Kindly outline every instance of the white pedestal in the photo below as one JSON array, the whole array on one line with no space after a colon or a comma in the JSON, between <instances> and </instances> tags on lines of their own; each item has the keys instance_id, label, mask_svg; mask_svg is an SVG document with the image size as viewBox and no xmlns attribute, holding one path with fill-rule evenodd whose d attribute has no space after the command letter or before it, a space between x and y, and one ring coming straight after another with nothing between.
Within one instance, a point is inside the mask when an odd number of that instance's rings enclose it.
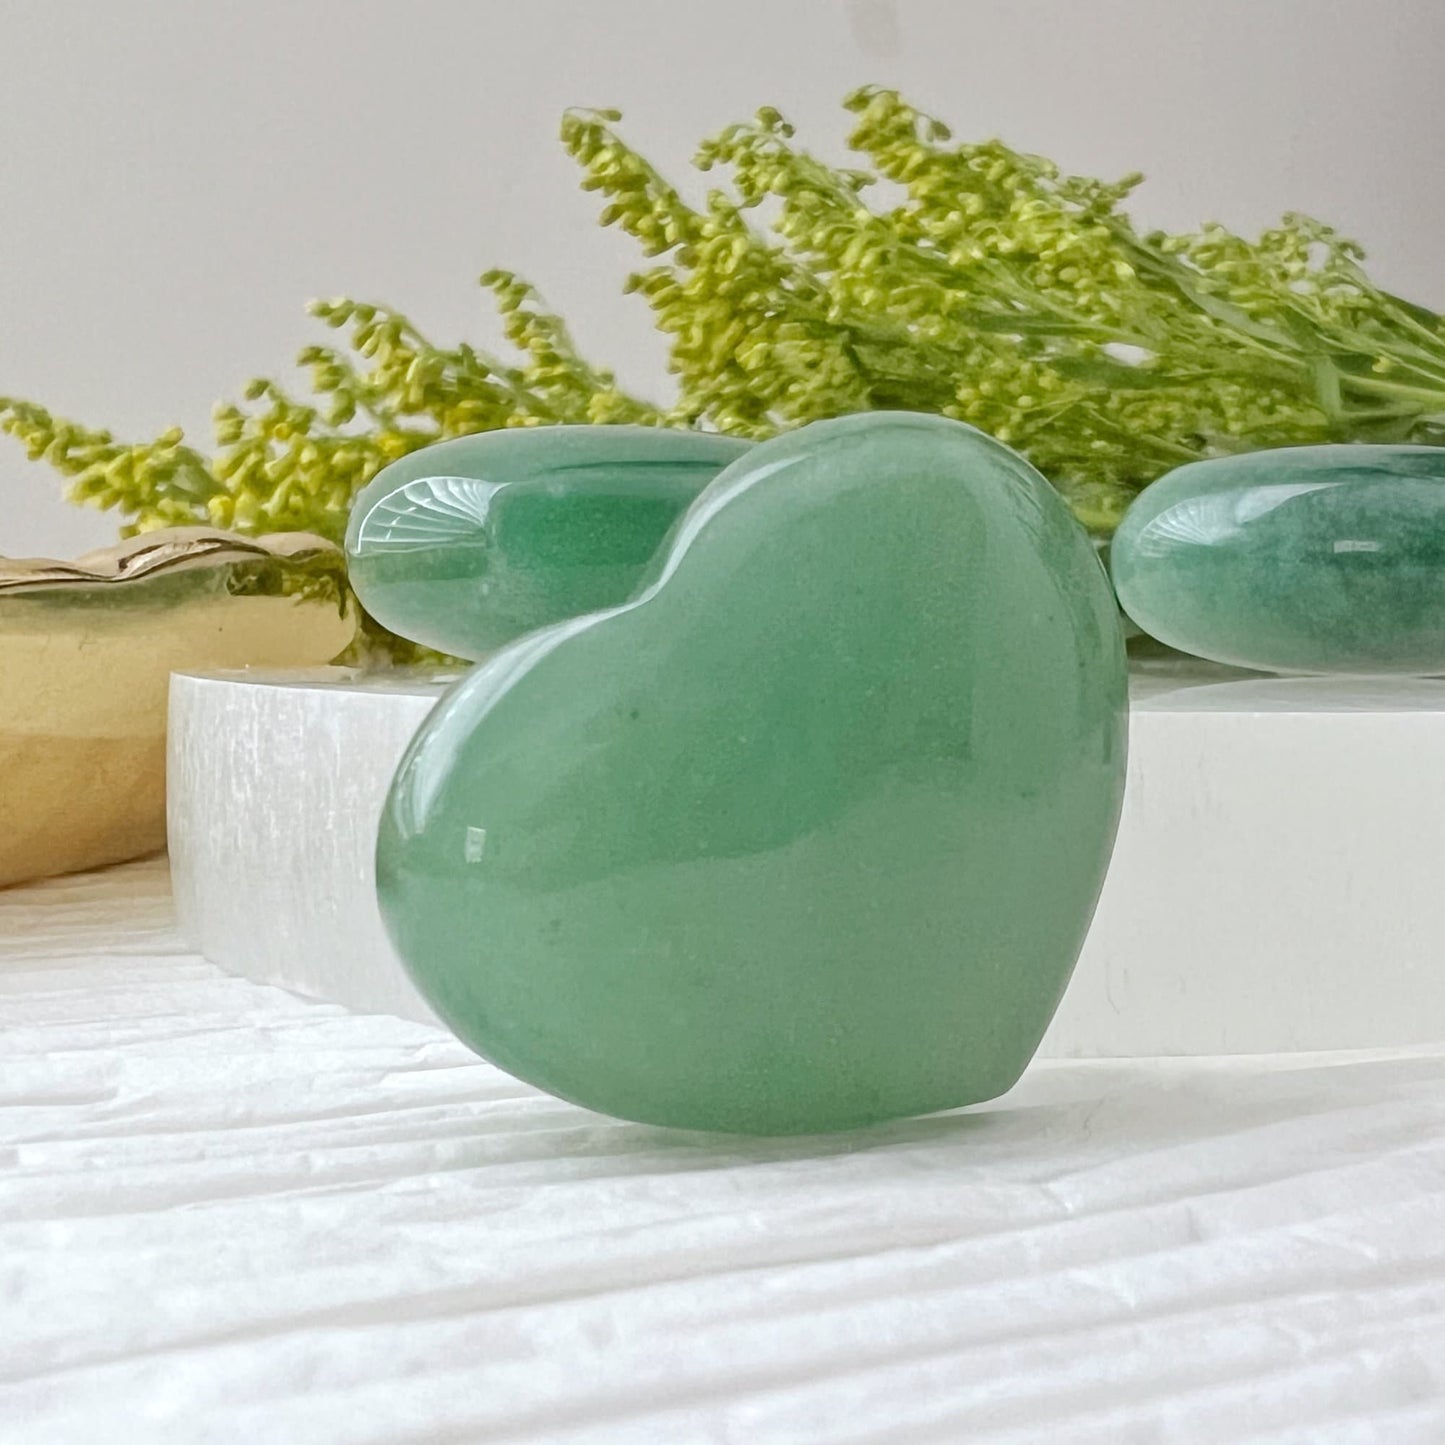
<instances>
[{"instance_id":1,"label":"white pedestal","mask_svg":"<svg viewBox=\"0 0 1445 1445\"><path fill-rule=\"evenodd\" d=\"M1116 853L1093 928L1043 1053L1076 1056L1259 1052L1404 1045L1445 1039L1445 682L1435 680L1275 679L1196 664L1154 664L1134 675L1129 783ZM315 673L179 675L172 682L169 787L171 856L182 925L205 956L242 975L368 1010L431 1018L385 939L372 888L373 845L380 808L400 752L443 688L426 677L365 678L326 668Z\"/></svg>"},{"instance_id":2,"label":"white pedestal","mask_svg":"<svg viewBox=\"0 0 1445 1445\"><path fill-rule=\"evenodd\" d=\"M357 675L346 668L276 673L254 671L171 677L167 786L170 857L179 927L204 957L242 976L369 1011L435 1022L392 949L375 903L373 859L380 814L392 774L409 740L448 684L432 674Z\"/></svg>"}]
</instances>

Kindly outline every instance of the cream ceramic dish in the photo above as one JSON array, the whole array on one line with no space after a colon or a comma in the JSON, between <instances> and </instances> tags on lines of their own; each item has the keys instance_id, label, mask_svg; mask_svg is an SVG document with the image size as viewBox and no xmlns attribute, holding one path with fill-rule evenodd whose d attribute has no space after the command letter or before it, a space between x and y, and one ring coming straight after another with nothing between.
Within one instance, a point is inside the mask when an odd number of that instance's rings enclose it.
<instances>
[{"instance_id":1,"label":"cream ceramic dish","mask_svg":"<svg viewBox=\"0 0 1445 1445\"><path fill-rule=\"evenodd\" d=\"M346 600L340 551L318 536L297 533L252 540L200 527L154 532L71 561L0 559L0 885L136 858L165 846L165 733L168 678L173 670L219 667L316 665L342 654L355 637L357 620Z\"/></svg>"}]
</instances>

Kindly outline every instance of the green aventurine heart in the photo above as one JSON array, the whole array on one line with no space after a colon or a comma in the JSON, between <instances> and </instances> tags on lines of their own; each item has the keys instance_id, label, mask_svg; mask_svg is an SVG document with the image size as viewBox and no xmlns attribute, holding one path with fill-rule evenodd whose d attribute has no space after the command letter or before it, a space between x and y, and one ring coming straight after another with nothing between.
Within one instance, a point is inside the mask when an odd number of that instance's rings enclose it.
<instances>
[{"instance_id":1,"label":"green aventurine heart","mask_svg":"<svg viewBox=\"0 0 1445 1445\"><path fill-rule=\"evenodd\" d=\"M1008 1089L1031 1057L1067 982L1103 880L1121 800L1126 750L1125 664L1116 606L1088 539L1044 480L1013 452L961 423L904 413L877 413L815 424L760 445L716 478L681 521L649 587L631 604L544 629L497 654L456 686L419 732L398 772L380 828L377 887L387 926L421 990L466 1043L524 1080L591 1108L653 1124L770 1134L832 1130L980 1101Z\"/></svg>"},{"instance_id":2,"label":"green aventurine heart","mask_svg":"<svg viewBox=\"0 0 1445 1445\"><path fill-rule=\"evenodd\" d=\"M633 595L670 527L717 473L749 449L749 442L716 435L640 426L561 426L497 431L442 442L410 454L382 470L356 499L346 541L351 582L368 613L396 633L457 656L477 658L541 626L624 602Z\"/></svg>"}]
</instances>

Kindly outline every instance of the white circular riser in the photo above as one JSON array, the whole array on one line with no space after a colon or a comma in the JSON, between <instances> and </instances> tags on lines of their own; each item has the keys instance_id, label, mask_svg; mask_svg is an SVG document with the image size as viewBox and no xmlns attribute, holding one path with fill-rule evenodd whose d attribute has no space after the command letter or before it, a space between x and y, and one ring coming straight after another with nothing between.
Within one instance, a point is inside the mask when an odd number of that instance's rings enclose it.
<instances>
[{"instance_id":1,"label":"white circular riser","mask_svg":"<svg viewBox=\"0 0 1445 1445\"><path fill-rule=\"evenodd\" d=\"M374 849L380 813L393 772L408 741L448 685L427 674L356 674L347 668L288 672L241 671L172 676L168 736L167 797L169 848L178 924L203 956L237 974L365 1011L387 1012L429 1022L436 1020L410 982L384 931L374 891Z\"/></svg>"},{"instance_id":2,"label":"white circular riser","mask_svg":"<svg viewBox=\"0 0 1445 1445\"><path fill-rule=\"evenodd\" d=\"M1134 673L1128 789L1111 872L1073 980L1040 1052L1057 1056L1247 1053L1408 1045L1445 1039L1445 887L1445 681L1274 678L1197 665L1157 664ZM356 1008L432 1020L386 938L374 896L373 853L379 812L400 754L447 684L444 678L325 669L315 672L178 675L172 679L168 780L171 859L181 925L205 957L237 973Z\"/></svg>"}]
</instances>

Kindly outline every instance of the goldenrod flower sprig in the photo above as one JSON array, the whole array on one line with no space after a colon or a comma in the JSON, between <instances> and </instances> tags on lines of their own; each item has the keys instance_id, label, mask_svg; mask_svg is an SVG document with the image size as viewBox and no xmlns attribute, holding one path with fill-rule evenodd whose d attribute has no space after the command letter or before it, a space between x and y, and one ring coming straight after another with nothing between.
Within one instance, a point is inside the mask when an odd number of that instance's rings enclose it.
<instances>
[{"instance_id":1,"label":"goldenrod flower sprig","mask_svg":"<svg viewBox=\"0 0 1445 1445\"><path fill-rule=\"evenodd\" d=\"M1022 451L1061 489L1084 524L1106 536L1138 489L1178 463L1224 452L1327 441L1404 440L1445 444L1445 320L1378 288L1363 271L1361 249L1321 222L1293 213L1252 242L1214 223L1184 236L1138 230L1124 209L1141 177L1108 182L1063 174L1052 162L993 141L954 144L946 127L886 89L864 88L846 100L857 167L829 166L798 145L792 125L773 107L703 143L695 162L712 187L694 204L619 135L617 111L573 111L563 119L561 139L604 204L601 220L632 235L649 261L626 285L646 299L667 342L676 395L660 406L630 396L579 354L565 327L525 281L506 271L486 272L515 360L430 341L399 311L345 299L314 303L312 313L339 337L301 352L312 394L301 400L264 377L215 410L216 450L205 456L174 429L139 445L62 420L36 404L0 399L0 426L67 477L72 500L118 510L128 532L200 522L254 534L304 528L339 540L355 493L387 462L439 439L502 427L576 422L698 426L756 438L824 417L883 407L939 412L977 425Z\"/></svg>"},{"instance_id":2,"label":"goldenrod flower sprig","mask_svg":"<svg viewBox=\"0 0 1445 1445\"><path fill-rule=\"evenodd\" d=\"M864 88L845 102L856 119L849 143L867 167L839 170L795 146L793 128L771 107L703 145L696 163L729 183L710 194L705 212L691 211L616 134L614 113L578 113L564 122L564 141L609 203L601 219L628 229L660 262L632 279L673 341L682 420L710 417L753 433L857 409L899 406L938 411L978 425L1023 451L1063 489L1086 524L1107 533L1135 491L1175 464L1220 452L1334 440L1445 440L1445 330L1440 317L1379 290L1362 271L1360 249L1322 223L1293 213L1252 243L1215 224L1185 237L1138 232L1123 208L1141 177L1110 183L1062 174L1053 163L994 142L953 145L947 128L885 89ZM719 367L715 353L732 345L743 364ZM886 192L890 204L869 205L869 189Z\"/></svg>"},{"instance_id":3,"label":"goldenrod flower sprig","mask_svg":"<svg viewBox=\"0 0 1445 1445\"><path fill-rule=\"evenodd\" d=\"M21 441L33 459L44 460L70 479L70 500L121 512L127 534L180 525L214 525L250 535L304 529L340 541L355 493L386 463L436 440L501 427L570 422L659 421L657 411L619 392L610 375L581 361L560 319L543 310L533 289L508 272L492 271L482 278L496 298L508 338L522 358L512 366L466 345L437 347L398 311L345 299L314 302L310 313L345 336L345 346L310 345L297 358L310 377L312 396L298 401L273 379L259 378L245 386L241 400L219 403L213 413L216 449L209 458L187 444L178 427L147 443L130 443L62 419L37 404L0 398L0 426Z\"/></svg>"}]
</instances>

